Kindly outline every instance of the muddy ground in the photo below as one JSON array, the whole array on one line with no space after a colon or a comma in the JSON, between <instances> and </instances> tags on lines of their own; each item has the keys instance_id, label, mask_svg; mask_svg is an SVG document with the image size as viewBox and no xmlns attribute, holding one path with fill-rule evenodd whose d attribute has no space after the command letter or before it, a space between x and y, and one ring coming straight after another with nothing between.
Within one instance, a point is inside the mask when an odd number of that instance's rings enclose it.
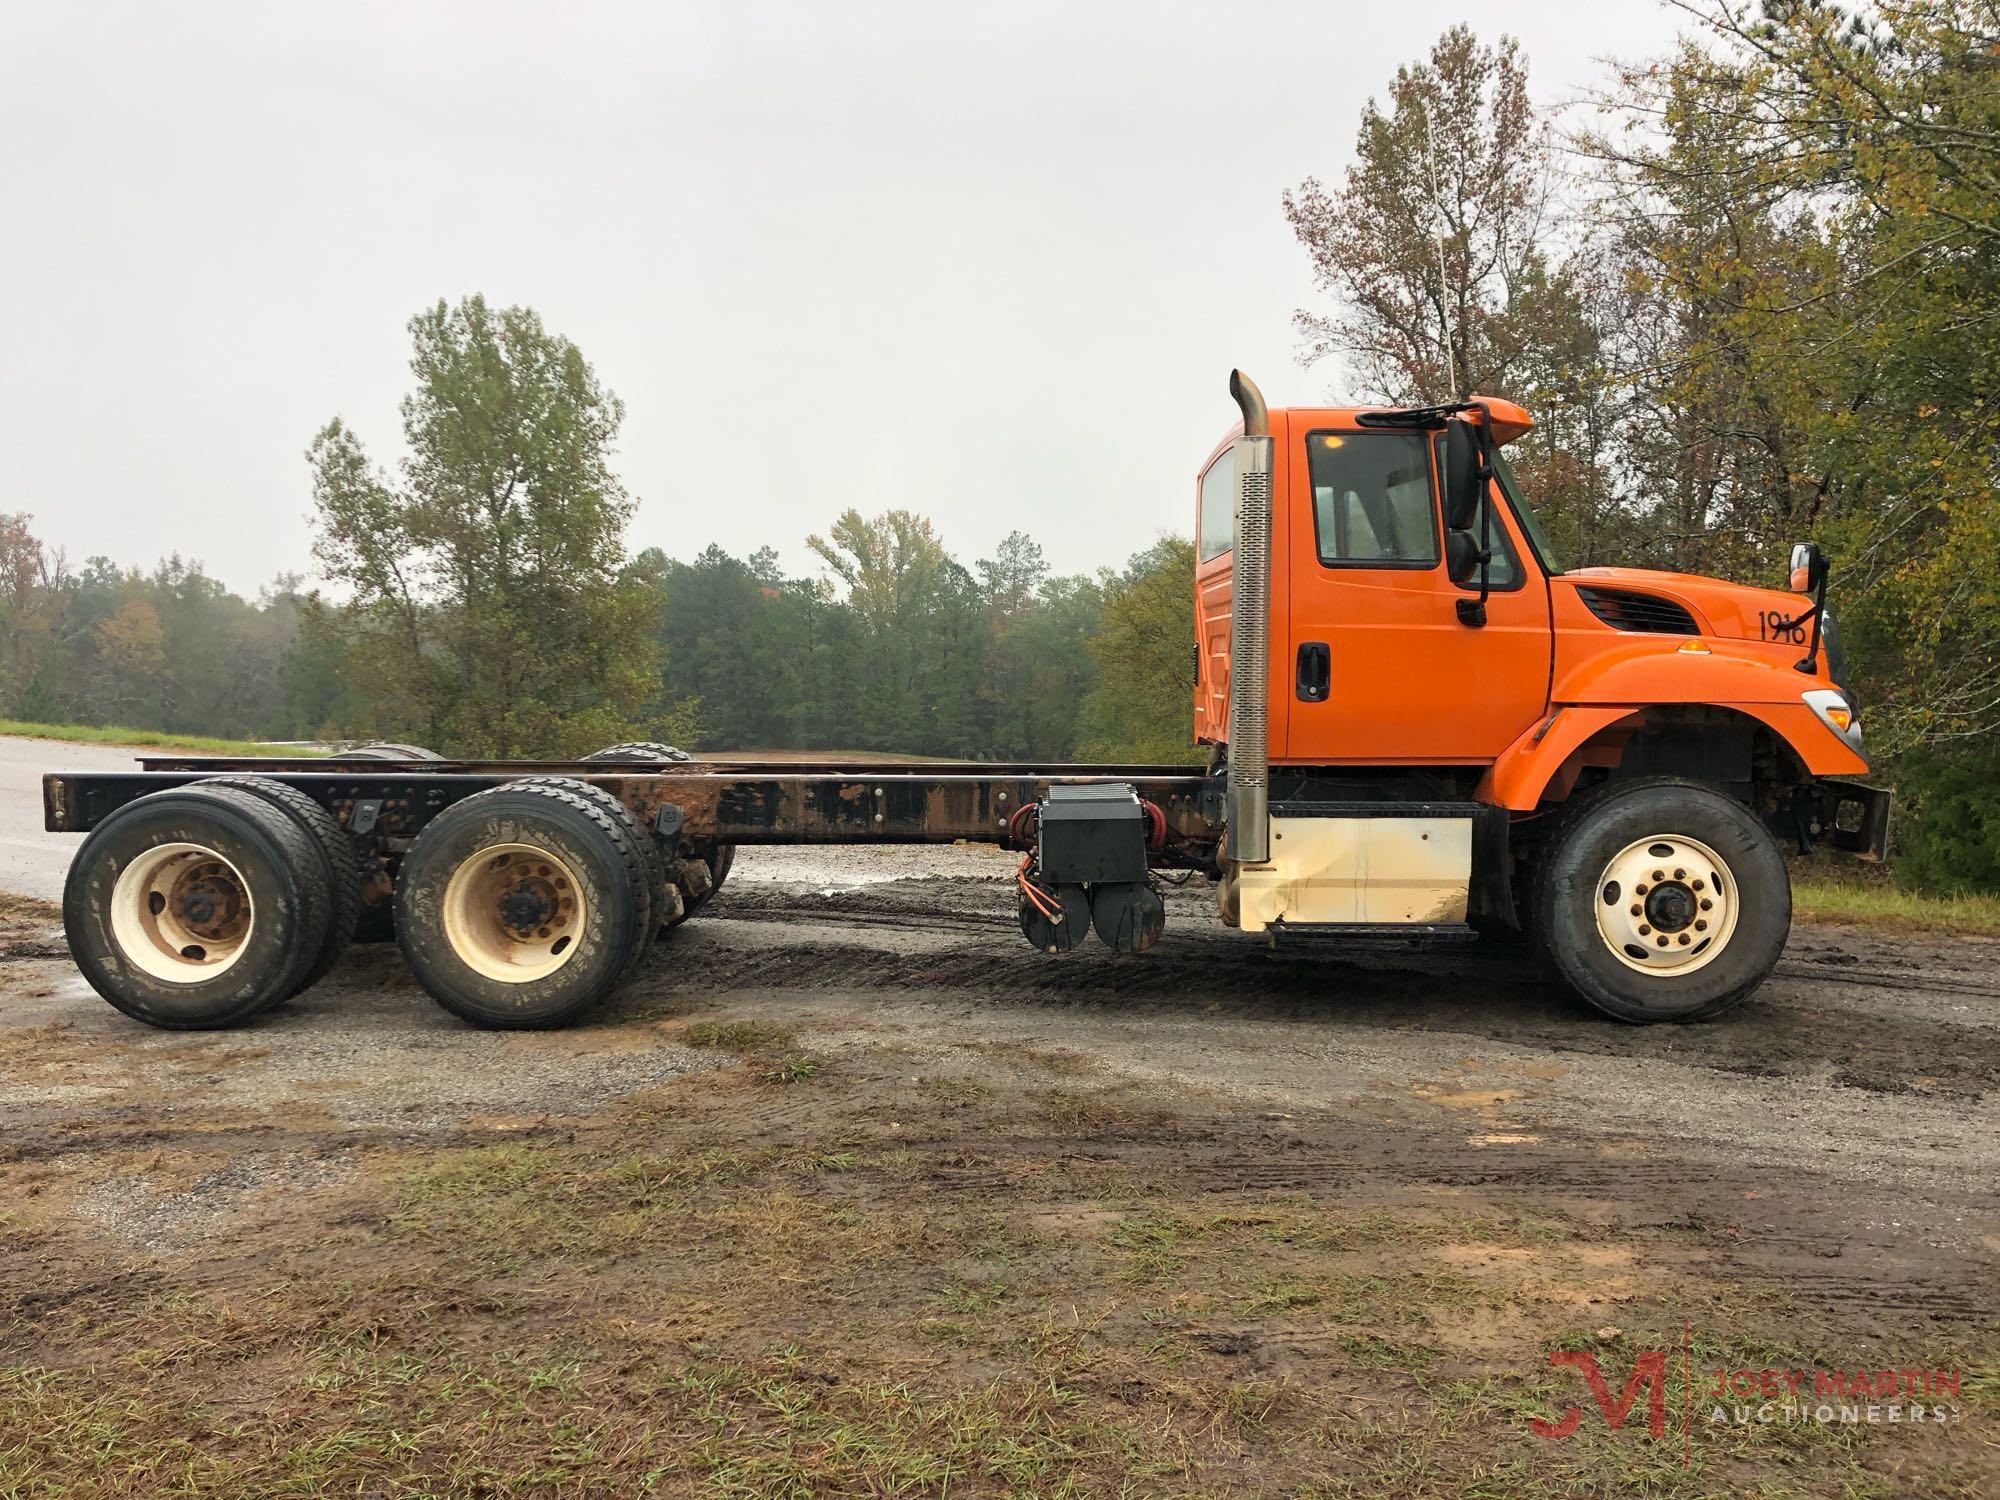
<instances>
[{"instance_id":1,"label":"muddy ground","mask_svg":"<svg viewBox=\"0 0 2000 1500\"><path fill-rule=\"evenodd\" d=\"M470 1031L425 1000L390 949L357 949L328 982L254 1028L208 1036L151 1033L91 996L32 907L0 928L0 1494L1580 1494L1992 1494L2000 1484L2000 1386L1995 1383L2000 942L1800 926L1775 980L1739 1013L1701 1027L1626 1029L1550 994L1517 952L1270 954L1216 923L1207 887L1173 893L1168 938L1144 959L1037 955L1014 932L1005 861L980 851L746 852L715 906L661 944L612 1009L564 1034ZM1714 1372L1958 1372L1958 1391L1807 1403L1711 1396ZM1614 1412L1628 1376L1659 1352L1660 1434L1644 1382L1615 1434L1565 1350L1594 1356ZM1567 1438L1530 1428L1575 1406L1582 1419Z\"/></svg>"}]
</instances>

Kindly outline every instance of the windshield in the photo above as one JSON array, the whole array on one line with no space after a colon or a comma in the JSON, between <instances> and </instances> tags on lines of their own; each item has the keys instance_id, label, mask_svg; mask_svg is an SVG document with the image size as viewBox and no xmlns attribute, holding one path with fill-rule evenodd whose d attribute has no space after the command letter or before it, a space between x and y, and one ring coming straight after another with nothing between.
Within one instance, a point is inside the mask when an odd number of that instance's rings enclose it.
<instances>
[{"instance_id":1,"label":"windshield","mask_svg":"<svg viewBox=\"0 0 2000 1500\"><path fill-rule=\"evenodd\" d=\"M1511 466L1497 447L1491 454L1492 467L1505 495L1545 572L1551 576L1562 573L1565 569L1533 510L1524 499Z\"/></svg>"}]
</instances>

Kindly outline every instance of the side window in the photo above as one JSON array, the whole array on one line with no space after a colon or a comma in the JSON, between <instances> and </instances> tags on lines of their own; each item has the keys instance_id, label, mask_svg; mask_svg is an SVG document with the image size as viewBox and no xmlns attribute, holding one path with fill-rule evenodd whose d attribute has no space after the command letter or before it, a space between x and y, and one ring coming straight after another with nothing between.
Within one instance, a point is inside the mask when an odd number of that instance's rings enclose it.
<instances>
[{"instance_id":1,"label":"side window","mask_svg":"<svg viewBox=\"0 0 2000 1500\"><path fill-rule=\"evenodd\" d=\"M1500 590L1511 589L1521 581L1521 575L1506 529L1496 514L1490 521L1490 543L1492 555L1488 567L1488 581L1491 588ZM1481 535L1481 527L1488 519L1483 515L1475 517L1472 533L1476 539ZM1477 590L1478 581L1476 576L1463 587Z\"/></svg>"},{"instance_id":2,"label":"side window","mask_svg":"<svg viewBox=\"0 0 2000 1500\"><path fill-rule=\"evenodd\" d=\"M1227 450L1213 462L1200 481L1199 508L1199 557L1203 562L1232 550L1234 533L1235 473L1233 452Z\"/></svg>"},{"instance_id":3,"label":"side window","mask_svg":"<svg viewBox=\"0 0 2000 1500\"><path fill-rule=\"evenodd\" d=\"M1320 432L1307 437L1318 551L1322 564L1338 566L1434 567L1440 557L1428 443L1424 434L1403 432Z\"/></svg>"},{"instance_id":4,"label":"side window","mask_svg":"<svg viewBox=\"0 0 2000 1500\"><path fill-rule=\"evenodd\" d=\"M1492 553L1488 571L1489 588L1508 591L1520 583L1522 575L1506 530L1496 516L1490 520L1490 541ZM1441 474L1444 460L1444 441L1441 433L1435 441L1434 460ZM1482 511L1475 514L1472 530L1474 538L1480 537L1482 525L1488 522ZM1476 591L1479 583L1476 577L1459 587Z\"/></svg>"}]
</instances>

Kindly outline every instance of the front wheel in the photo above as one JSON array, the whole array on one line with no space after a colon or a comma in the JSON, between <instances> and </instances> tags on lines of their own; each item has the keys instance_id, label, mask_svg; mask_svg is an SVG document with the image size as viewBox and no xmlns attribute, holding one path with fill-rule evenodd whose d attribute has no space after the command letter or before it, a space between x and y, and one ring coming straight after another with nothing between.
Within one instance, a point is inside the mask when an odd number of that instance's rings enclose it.
<instances>
[{"instance_id":1,"label":"front wheel","mask_svg":"<svg viewBox=\"0 0 2000 1500\"><path fill-rule=\"evenodd\" d=\"M1560 811L1536 885L1534 930L1545 964L1561 983L1598 1010L1626 1022L1693 1021L1718 1015L1749 997L1773 971L1789 934L1791 904L1787 870L1774 841L1747 808L1699 783L1665 778L1609 784Z\"/></svg>"}]
</instances>

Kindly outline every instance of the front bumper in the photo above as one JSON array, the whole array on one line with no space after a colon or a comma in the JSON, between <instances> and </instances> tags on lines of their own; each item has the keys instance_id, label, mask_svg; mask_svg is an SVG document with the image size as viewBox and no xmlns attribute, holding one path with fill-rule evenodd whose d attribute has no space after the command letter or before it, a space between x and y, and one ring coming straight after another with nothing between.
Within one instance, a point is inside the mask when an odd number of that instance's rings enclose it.
<instances>
[{"instance_id":1,"label":"front bumper","mask_svg":"<svg viewBox=\"0 0 2000 1500\"><path fill-rule=\"evenodd\" d=\"M1863 860L1878 862L1886 859L1892 790L1844 780L1822 778L1813 783L1811 791L1815 801L1819 836L1839 851Z\"/></svg>"}]
</instances>

